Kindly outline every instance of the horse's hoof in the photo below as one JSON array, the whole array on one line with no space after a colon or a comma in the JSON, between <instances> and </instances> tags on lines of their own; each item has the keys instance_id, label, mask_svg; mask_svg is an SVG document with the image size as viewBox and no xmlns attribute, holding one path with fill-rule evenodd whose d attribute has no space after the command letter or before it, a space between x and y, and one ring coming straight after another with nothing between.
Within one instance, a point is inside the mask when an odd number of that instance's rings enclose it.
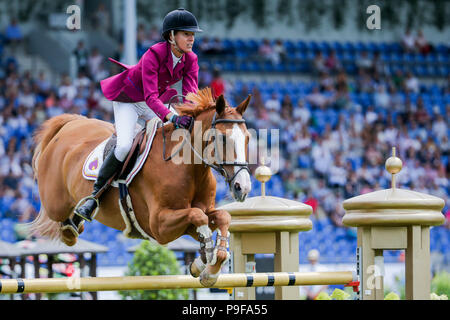
<instances>
[{"instance_id":1,"label":"horse's hoof","mask_svg":"<svg viewBox=\"0 0 450 320\"><path fill-rule=\"evenodd\" d=\"M72 231L71 231L67 229L66 230L62 230L61 235L61 241L67 245L68 246L72 246L76 244L77 242L77 238Z\"/></svg>"},{"instance_id":2,"label":"horse's hoof","mask_svg":"<svg viewBox=\"0 0 450 320\"><path fill-rule=\"evenodd\" d=\"M219 273L215 274L210 274L206 269L202 271L200 275L200 283L205 287L210 287L214 285L217 281Z\"/></svg>"},{"instance_id":3,"label":"horse's hoof","mask_svg":"<svg viewBox=\"0 0 450 320\"><path fill-rule=\"evenodd\" d=\"M206 265L202 262L200 257L197 257L189 266L189 270L191 275L196 278L198 278L203 270L206 268Z\"/></svg>"},{"instance_id":4,"label":"horse's hoof","mask_svg":"<svg viewBox=\"0 0 450 320\"><path fill-rule=\"evenodd\" d=\"M189 266L189 270L191 275L196 278L200 276L201 270L200 271L194 263L191 263Z\"/></svg>"}]
</instances>

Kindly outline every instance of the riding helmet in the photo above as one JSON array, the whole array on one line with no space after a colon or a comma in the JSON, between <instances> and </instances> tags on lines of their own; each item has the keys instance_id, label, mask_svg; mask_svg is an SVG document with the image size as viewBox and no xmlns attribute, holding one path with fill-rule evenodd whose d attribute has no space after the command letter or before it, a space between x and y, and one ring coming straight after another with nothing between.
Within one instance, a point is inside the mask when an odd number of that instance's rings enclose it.
<instances>
[{"instance_id":1,"label":"riding helmet","mask_svg":"<svg viewBox=\"0 0 450 320\"><path fill-rule=\"evenodd\" d=\"M166 40L168 37L168 33L172 30L178 30L196 32L200 32L204 31L200 29L196 17L192 13L188 11L183 8L179 8L168 13L165 17L163 22L162 35Z\"/></svg>"}]
</instances>

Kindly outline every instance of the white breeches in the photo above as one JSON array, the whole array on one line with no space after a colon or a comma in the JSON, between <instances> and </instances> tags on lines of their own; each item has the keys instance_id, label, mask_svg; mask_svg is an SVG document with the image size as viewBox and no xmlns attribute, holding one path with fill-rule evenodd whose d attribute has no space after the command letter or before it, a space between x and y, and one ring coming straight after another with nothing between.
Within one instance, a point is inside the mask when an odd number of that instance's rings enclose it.
<instances>
[{"instance_id":1,"label":"white breeches","mask_svg":"<svg viewBox=\"0 0 450 320\"><path fill-rule=\"evenodd\" d=\"M124 161L131 148L135 134L136 125L140 119L145 123L147 121L158 116L147 106L146 102L126 103L113 101L113 105L117 142L114 154L119 161ZM178 114L172 107L170 109L173 113Z\"/></svg>"}]
</instances>

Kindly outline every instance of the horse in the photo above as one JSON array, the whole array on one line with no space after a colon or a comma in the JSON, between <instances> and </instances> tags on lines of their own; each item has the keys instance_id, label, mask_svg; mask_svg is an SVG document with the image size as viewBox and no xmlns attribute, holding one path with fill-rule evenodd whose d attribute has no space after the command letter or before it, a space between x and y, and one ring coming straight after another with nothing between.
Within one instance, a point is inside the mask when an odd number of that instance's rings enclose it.
<instances>
[{"instance_id":1,"label":"horse","mask_svg":"<svg viewBox=\"0 0 450 320\"><path fill-rule=\"evenodd\" d=\"M142 168L129 185L136 219L141 228L162 246L184 235L189 235L200 243L200 255L188 266L192 276L199 277L203 286L212 286L216 281L222 266L229 258L229 226L232 218L227 211L215 209L216 181L212 169L218 171L227 181L231 195L236 201L243 201L251 190L250 171L248 167L248 146L250 138L243 115L249 104L251 95L236 107L229 106L223 95L215 99L209 87L194 93L188 93L185 102L174 105L179 114L192 116L196 124L191 133L184 129L177 129L171 123L158 127L148 156ZM111 123L74 114L62 114L45 121L34 135L35 146L32 163L41 201L41 209L36 219L29 224L29 234L59 240L70 246L76 243L78 234L82 233L85 226L81 223L77 233L63 228L63 221L74 218L74 209L79 201L91 192L94 182L82 178L82 167L85 159L94 148L114 133L114 127ZM95 220L109 227L123 231L126 226L120 213L117 189L111 187L102 196ZM166 138L179 130L183 130L185 144L191 148L179 150L179 141L170 141ZM177 152L185 159L188 150L192 161L166 161L163 151L173 155ZM233 146L233 152L227 152L228 159L224 159L224 143ZM207 148L212 151L207 161L203 155ZM213 233L217 229L216 241L214 245ZM196 137L201 139L201 144L195 143Z\"/></svg>"}]
</instances>

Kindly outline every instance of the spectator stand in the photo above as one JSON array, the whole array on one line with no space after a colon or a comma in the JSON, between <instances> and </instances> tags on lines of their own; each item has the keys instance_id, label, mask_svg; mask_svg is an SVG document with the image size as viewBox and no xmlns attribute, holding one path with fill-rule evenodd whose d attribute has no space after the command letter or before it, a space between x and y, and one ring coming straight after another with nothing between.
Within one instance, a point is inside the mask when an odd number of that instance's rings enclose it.
<instances>
[{"instance_id":1,"label":"spectator stand","mask_svg":"<svg viewBox=\"0 0 450 320\"><path fill-rule=\"evenodd\" d=\"M34 267L34 278L40 278L44 270L46 278L51 278L60 276L69 277L75 274L79 277L84 275L86 265L88 268L88 275L94 278L97 274L97 254L106 252L109 250L107 247L91 242L79 238L77 242L74 246L70 247L58 241L45 240L41 239L35 241L25 240L17 243L15 247L19 248L21 269L21 278L25 278L25 266L26 262L32 263ZM97 292L91 292L90 294L93 300L97 300ZM36 300L41 300L41 294L36 294ZM83 299L84 295L82 294L77 296Z\"/></svg>"},{"instance_id":2,"label":"spectator stand","mask_svg":"<svg viewBox=\"0 0 450 320\"><path fill-rule=\"evenodd\" d=\"M445 193L442 197L448 199L448 121L444 122L443 130L432 131L430 126L436 122L436 115L440 114L447 120L450 109L449 45L435 42L432 50L426 54L418 52L404 52L400 44L395 42L327 41L287 40L281 41L288 53L285 60L279 62L289 67L281 72L268 60L269 67L251 57L257 50L264 39L219 39L221 51L206 55L198 50L203 38L198 37L194 48L204 69L211 72L216 65L222 70L225 80L236 79L226 94L232 98L228 102L239 101L249 93L253 94L252 105L247 110L255 114L247 119L254 129L275 127L280 129L280 153L281 169L290 172L300 169L308 172L310 185L299 189L297 193L289 192L285 175L277 181L274 175L271 183L266 186L271 194L304 202L318 180L311 151L321 137L332 150L332 160L337 151L343 161L339 169L351 162L347 184L352 187L345 191L345 198L383 186L383 177L379 187L370 183L379 170L380 165L368 163L367 153L370 145L374 146L376 155L384 152L377 144L376 139L389 139L399 144L399 151L405 153L406 162L419 160L424 168L426 162L434 163L441 160L443 172L438 188L424 193ZM20 60L8 57L9 50L4 50L0 74L0 136L0 180L4 182L0 191L0 239L12 242L18 240L13 227L26 201L34 207L31 217L40 210L37 188L33 182L32 171L25 165L31 163L32 133L44 120L63 112L77 113L107 121L112 121L111 104L104 97L94 81L87 84L84 77L72 80L70 84L46 83L46 79L54 79L47 73L43 80L28 77ZM312 248L320 246L322 262L334 261L338 251L343 262L353 257L355 244L351 229L336 225L330 217L338 209L334 207L323 208L325 202L317 198L318 210L327 217L314 224L314 229L301 235L301 242ZM324 60L328 59L333 50L346 78L342 87L346 88L348 96L345 106L340 106L331 92L320 92L329 101L324 109L316 107L305 99L321 81L311 73L312 62L317 52L321 52ZM96 221L88 225L80 238L107 246L111 250L97 257L99 266L124 266L131 256L125 249L134 244L132 240L121 241L120 231L108 228ZM264 106L274 91L281 103L286 95L292 100L294 116L275 124L270 120L281 118L273 112L268 112ZM444 263L450 264L449 225L431 229L431 249L444 253ZM372 69L367 72L368 85L359 80L356 62L366 51L369 60L383 65L384 74L378 78ZM217 177L216 203L231 200L226 185L221 177ZM402 85L408 70L419 80L418 92L409 91ZM378 103L380 93L376 89L379 84L384 85L389 96L388 104ZM79 94L72 100L59 96L62 86ZM30 94L36 100L35 108L20 107L20 101L28 101ZM341 188L331 188L326 179L324 188L333 199ZM21 83L34 82L45 83L37 88L32 86L31 94ZM411 121L422 114L424 109L428 116L419 126ZM253 192L259 188L258 181L252 178ZM425 156L428 147L437 150L433 155ZM405 186L413 188L412 184L405 173ZM388 254L387 260L396 261L399 257ZM16 199L18 186L24 198ZM344 143L339 143L337 138L343 132L347 134L342 136ZM301 105L303 110L300 117L295 116ZM421 182L421 188L431 188L429 184ZM203 86L208 86L211 79L207 77ZM388 126L388 119L392 119L393 129ZM295 152L287 149L287 145L294 146ZM396 138L392 133L396 129L400 132ZM18 174L4 173L18 169ZM309 118L303 123L305 112ZM302 128L302 135L294 135ZM332 80L337 76L328 73ZM365 117L370 107L370 117ZM328 233L332 240L325 240ZM293 183L299 185L301 178ZM412 82L414 91L418 87ZM434 144L427 141L431 137ZM277 40L269 39L272 44Z\"/></svg>"},{"instance_id":3,"label":"spectator stand","mask_svg":"<svg viewBox=\"0 0 450 320\"><path fill-rule=\"evenodd\" d=\"M218 65L225 72L300 74L298 73L308 74L313 71L313 62L319 54L324 63L331 55L335 55L337 65L351 75L357 75L358 69L358 61L362 58L385 64L384 70L389 76L399 70L403 73L410 70L418 77L447 77L450 69L450 59L447 45L443 43L435 46L434 50L426 54L419 52L407 52L396 42L339 42L292 40L279 41L272 39L259 40L255 39L216 39L220 44L221 50L213 53L202 51L202 43L209 39L198 38L194 45L194 50L199 56L199 60L207 63L211 66ZM267 56L265 57L257 52L261 48L267 48ZM273 49L276 44L283 51L274 52Z\"/></svg>"}]
</instances>

